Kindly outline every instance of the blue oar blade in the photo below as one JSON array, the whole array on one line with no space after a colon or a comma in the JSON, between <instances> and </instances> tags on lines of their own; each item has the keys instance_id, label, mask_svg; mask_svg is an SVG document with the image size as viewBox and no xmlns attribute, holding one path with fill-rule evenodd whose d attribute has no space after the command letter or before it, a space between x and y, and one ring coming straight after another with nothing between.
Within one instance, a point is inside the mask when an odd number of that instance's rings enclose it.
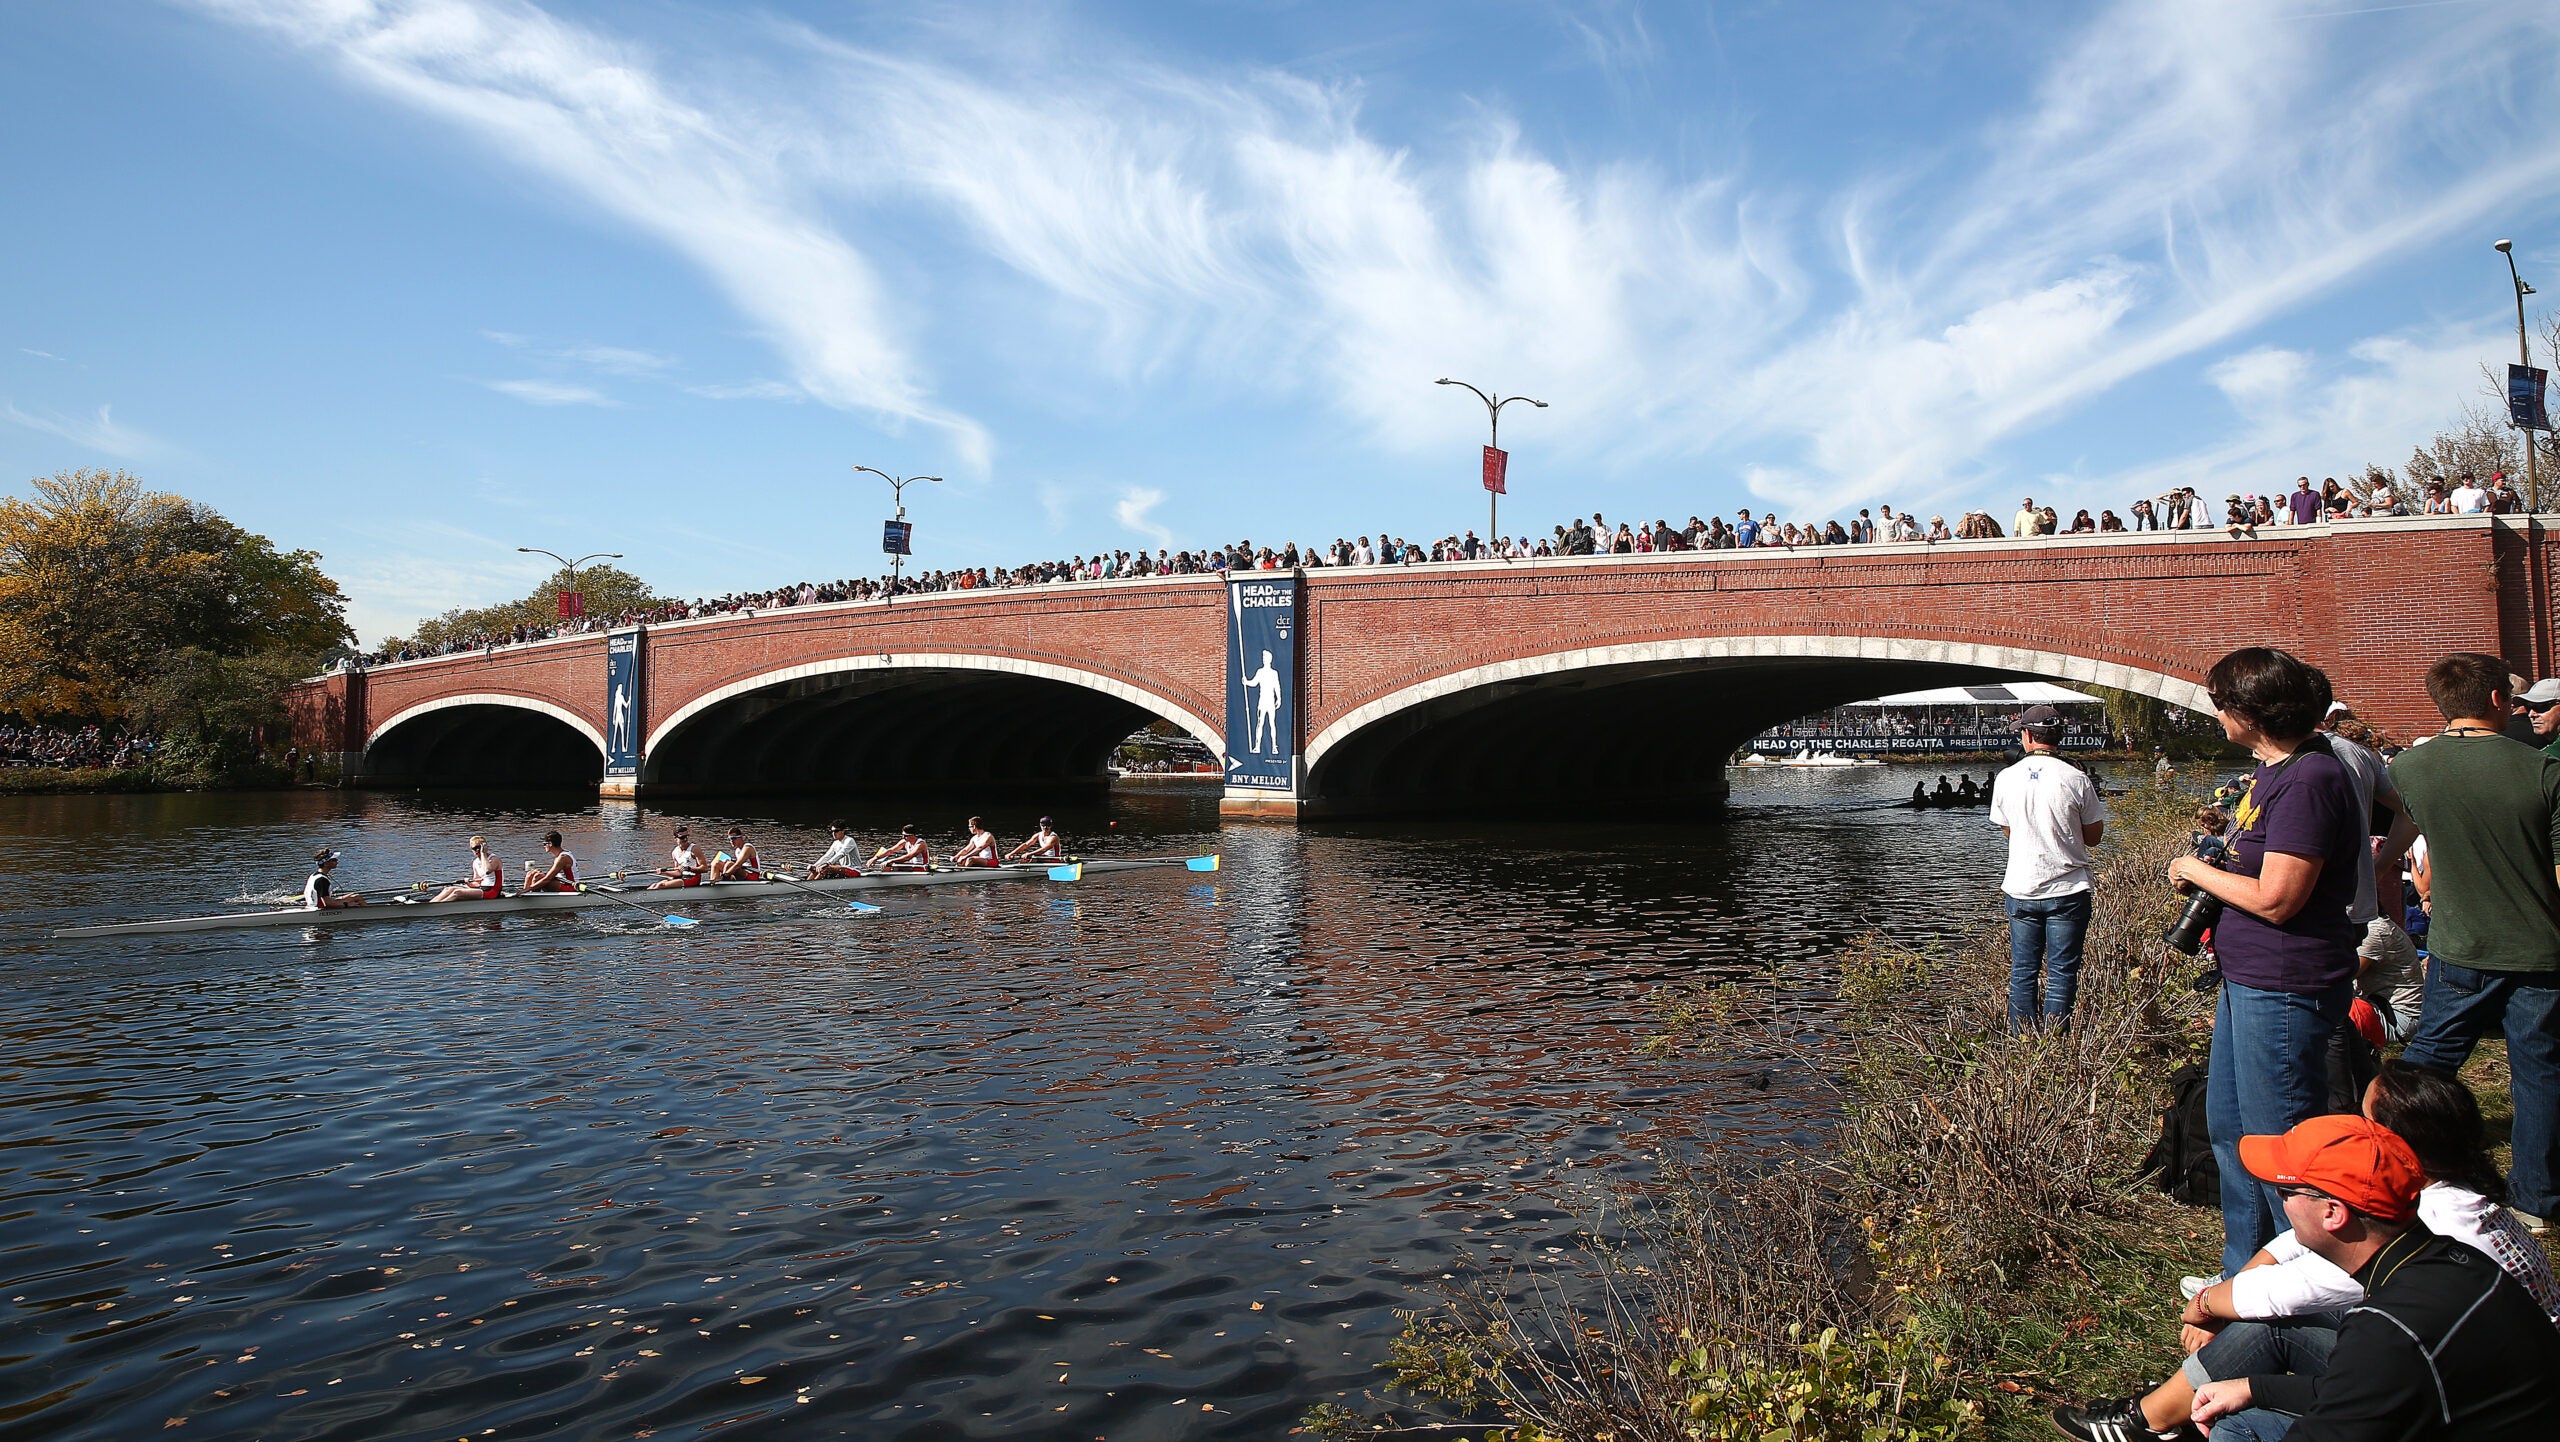
<instances>
[{"instance_id":1,"label":"blue oar blade","mask_svg":"<svg viewBox=\"0 0 2560 1442\"><path fill-rule=\"evenodd\" d=\"M1074 882L1080 880L1083 872L1082 863L1049 867L1047 874L1050 880L1060 882Z\"/></svg>"},{"instance_id":2,"label":"blue oar blade","mask_svg":"<svg viewBox=\"0 0 2560 1442\"><path fill-rule=\"evenodd\" d=\"M1219 856L1213 854L1204 856L1186 859L1185 864L1187 869L1196 872L1215 872L1220 869Z\"/></svg>"},{"instance_id":3,"label":"blue oar blade","mask_svg":"<svg viewBox=\"0 0 2560 1442\"><path fill-rule=\"evenodd\" d=\"M848 909L860 913L877 913L882 909L880 906L856 900L847 902Z\"/></svg>"},{"instance_id":4,"label":"blue oar blade","mask_svg":"<svg viewBox=\"0 0 2560 1442\"><path fill-rule=\"evenodd\" d=\"M671 914L663 917L663 922L668 925L678 927L691 927L698 924L697 920L690 918Z\"/></svg>"}]
</instances>

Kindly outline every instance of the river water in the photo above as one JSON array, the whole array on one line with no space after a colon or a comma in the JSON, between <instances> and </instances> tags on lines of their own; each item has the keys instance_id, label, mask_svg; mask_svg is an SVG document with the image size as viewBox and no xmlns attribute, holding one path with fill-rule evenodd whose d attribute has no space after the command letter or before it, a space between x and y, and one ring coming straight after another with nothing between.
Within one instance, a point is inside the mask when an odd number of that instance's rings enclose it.
<instances>
[{"instance_id":1,"label":"river water","mask_svg":"<svg viewBox=\"0 0 2560 1442\"><path fill-rule=\"evenodd\" d=\"M0 799L0 838L14 858L0 923L0 1438L816 1437L1259 1438L1281 1435L1315 1402L1363 1404L1403 1308L1430 1305L1470 1265L1572 1270L1577 1203L1597 1177L1640 1177L1665 1146L1818 1146L1819 1127L1787 1079L1704 1058L1647 1059L1647 993L1675 978L1750 977L1818 1020L1840 943L1869 928L1920 939L1993 919L2000 843L1981 812L1886 810L1913 768L1738 774L1731 817L1708 827L1219 826L1212 793L1136 791L1060 821L1085 856L1222 851L1225 867L936 889L864 917L817 898L684 908L704 924L681 931L626 911L54 943L43 927L198 912L297 890L313 845L344 847L342 890L458 875L467 832L485 830L517 871L556 825L590 872L657 863L670 813L557 797L345 794ZM826 810L685 813L696 828L742 819L770 858L813 855ZM849 812L869 840L917 808ZM960 815L914 817L948 837Z\"/></svg>"}]
</instances>

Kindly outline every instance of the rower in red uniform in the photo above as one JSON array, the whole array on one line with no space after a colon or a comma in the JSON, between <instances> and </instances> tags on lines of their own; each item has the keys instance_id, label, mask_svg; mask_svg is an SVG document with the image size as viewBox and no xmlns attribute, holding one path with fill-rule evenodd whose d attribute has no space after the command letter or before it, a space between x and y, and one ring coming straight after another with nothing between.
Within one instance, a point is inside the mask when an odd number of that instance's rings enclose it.
<instances>
[{"instance_id":1,"label":"rower in red uniform","mask_svg":"<svg viewBox=\"0 0 2560 1442\"><path fill-rule=\"evenodd\" d=\"M995 867L1001 864L999 846L996 838L986 828L981 817L971 816L967 822L969 837L952 857L951 864L956 867Z\"/></svg>"},{"instance_id":2,"label":"rower in red uniform","mask_svg":"<svg viewBox=\"0 0 2560 1442\"><path fill-rule=\"evenodd\" d=\"M734 826L728 832L726 848L714 857L708 879L715 882L732 881L759 881L763 879L760 867L760 858L754 847L747 841L741 828Z\"/></svg>"},{"instance_id":3,"label":"rower in red uniform","mask_svg":"<svg viewBox=\"0 0 2560 1442\"><path fill-rule=\"evenodd\" d=\"M466 899L496 899L504 895L504 867L489 848L483 836L475 835L469 838L469 849L472 857L470 875L467 881L446 888L433 898L436 903Z\"/></svg>"},{"instance_id":4,"label":"rower in red uniform","mask_svg":"<svg viewBox=\"0 0 2560 1442\"><path fill-rule=\"evenodd\" d=\"M561 833L555 830L544 833L542 841L548 855L546 861L528 864L520 893L549 892L573 892L578 890L575 856L565 850Z\"/></svg>"},{"instance_id":5,"label":"rower in red uniform","mask_svg":"<svg viewBox=\"0 0 2560 1442\"><path fill-rule=\"evenodd\" d=\"M1064 859L1062 837L1055 831L1052 819L1045 816L1040 818L1038 830L1005 856L1007 861L1050 862Z\"/></svg>"},{"instance_id":6,"label":"rower in red uniform","mask_svg":"<svg viewBox=\"0 0 2560 1442\"><path fill-rule=\"evenodd\" d=\"M899 839L875 852L865 865L872 870L898 870L927 871L932 868L928 845L913 824L902 826Z\"/></svg>"}]
</instances>

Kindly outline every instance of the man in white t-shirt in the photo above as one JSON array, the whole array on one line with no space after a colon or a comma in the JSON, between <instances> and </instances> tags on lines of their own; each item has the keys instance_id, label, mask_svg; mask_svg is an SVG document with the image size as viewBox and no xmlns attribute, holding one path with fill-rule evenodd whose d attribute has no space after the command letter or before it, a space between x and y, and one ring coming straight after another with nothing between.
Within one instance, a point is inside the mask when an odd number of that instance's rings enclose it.
<instances>
[{"instance_id":1,"label":"man in white t-shirt","mask_svg":"<svg viewBox=\"0 0 2560 1442\"><path fill-rule=\"evenodd\" d=\"M2011 928L2010 1025L2020 1031L2039 1024L2067 1026L2076 998L2078 974L2094 896L2090 850L2101 838L2105 814L2092 779L2057 753L2062 718L2052 706L2036 705L2020 717L2023 759L2002 771L1994 782L1989 818L2008 836L2008 856L2002 886ZM2038 1009L2038 972L2043 976L2041 1015Z\"/></svg>"},{"instance_id":2,"label":"man in white t-shirt","mask_svg":"<svg viewBox=\"0 0 2560 1442\"><path fill-rule=\"evenodd\" d=\"M2448 500L2455 514L2484 514L2488 510L2490 493L2479 485L2475 477L2467 472L2463 475L2460 485L2449 493Z\"/></svg>"}]
</instances>

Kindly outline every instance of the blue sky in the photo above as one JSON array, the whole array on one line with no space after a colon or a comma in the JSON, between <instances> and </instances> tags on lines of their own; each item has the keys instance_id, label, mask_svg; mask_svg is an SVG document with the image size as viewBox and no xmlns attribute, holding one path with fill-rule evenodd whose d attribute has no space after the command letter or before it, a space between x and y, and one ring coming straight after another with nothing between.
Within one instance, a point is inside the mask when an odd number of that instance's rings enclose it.
<instances>
[{"instance_id":1,"label":"blue sky","mask_svg":"<svg viewBox=\"0 0 2560 1442\"><path fill-rule=\"evenodd\" d=\"M1480 529L1482 408L1438 375L1551 402L1504 413L1513 472L1504 530L1539 533L1575 512L1673 519L1746 505L1812 520L1882 502L1945 512L2036 497L2094 509L2179 482L2255 490L2404 457L2513 356L2512 299L2492 239L2512 235L2527 276L2560 297L2560 8L2534 0L1799 5L779 4L477 0L20 0L0 13L0 485L79 466L121 466L327 559L368 642L442 608L519 595L541 575L513 546L624 551L637 572L683 595L877 571L887 488L849 466L949 477L908 491L922 565L999 564L1106 548Z\"/></svg>"}]
</instances>

